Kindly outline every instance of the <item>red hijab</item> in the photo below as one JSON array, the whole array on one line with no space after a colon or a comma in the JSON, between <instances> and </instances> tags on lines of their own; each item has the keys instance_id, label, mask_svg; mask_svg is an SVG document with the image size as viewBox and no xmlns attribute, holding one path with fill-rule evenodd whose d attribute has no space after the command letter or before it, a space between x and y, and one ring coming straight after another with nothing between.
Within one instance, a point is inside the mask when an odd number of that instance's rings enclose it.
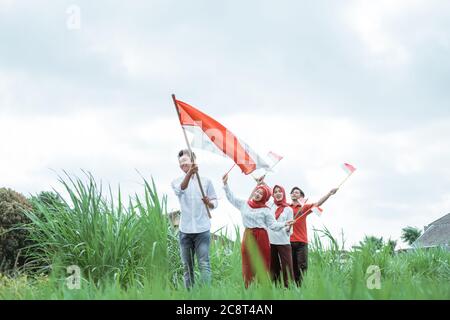
<instances>
[{"instance_id":1,"label":"red hijab","mask_svg":"<svg viewBox=\"0 0 450 320\"><path fill-rule=\"evenodd\" d=\"M252 193L259 189L261 189L263 192L263 197L258 201L254 201L251 197L247 202L250 207L254 209L267 207L266 204L266 202L270 199L271 195L271 190L268 186L264 185L260 185L256 187Z\"/></svg>"},{"instance_id":2,"label":"red hijab","mask_svg":"<svg viewBox=\"0 0 450 320\"><path fill-rule=\"evenodd\" d=\"M283 195L283 198L280 200L275 199L275 196L274 198L274 202L277 206L277 208L275 214L275 218L278 219L282 212L283 212L284 208L289 206L286 200L286 198L285 189L282 187L278 185L275 185L273 189L273 194L275 193L275 189L278 188L280 189Z\"/></svg>"}]
</instances>

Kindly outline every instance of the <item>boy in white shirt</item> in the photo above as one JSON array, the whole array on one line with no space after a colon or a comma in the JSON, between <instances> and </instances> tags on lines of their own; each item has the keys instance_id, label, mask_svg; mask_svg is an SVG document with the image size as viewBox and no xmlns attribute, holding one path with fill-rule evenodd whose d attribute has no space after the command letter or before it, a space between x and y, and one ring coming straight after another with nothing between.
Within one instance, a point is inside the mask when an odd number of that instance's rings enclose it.
<instances>
[{"instance_id":1,"label":"boy in white shirt","mask_svg":"<svg viewBox=\"0 0 450 320\"><path fill-rule=\"evenodd\" d=\"M210 180L204 177L199 177L205 193L205 197L203 199L198 181L195 177L198 171L198 167L195 163L195 154L188 151L190 150L181 150L178 155L179 164L181 169L185 174L172 182L172 187L179 200L181 209L181 216L179 230L180 253L184 268L184 283L186 288L189 289L194 285L194 256L196 255L203 283L209 284L211 280L211 272L209 255L210 241L210 233L211 223L205 205L211 210L218 207L217 197L214 188Z\"/></svg>"}]
</instances>

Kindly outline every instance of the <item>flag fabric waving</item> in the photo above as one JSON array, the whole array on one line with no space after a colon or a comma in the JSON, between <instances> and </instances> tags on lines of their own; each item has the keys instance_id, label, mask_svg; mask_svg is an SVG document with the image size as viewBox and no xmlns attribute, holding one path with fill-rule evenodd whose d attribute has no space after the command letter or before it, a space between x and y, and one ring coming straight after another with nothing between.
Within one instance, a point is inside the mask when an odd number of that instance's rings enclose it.
<instances>
[{"instance_id":1,"label":"flag fabric waving","mask_svg":"<svg viewBox=\"0 0 450 320\"><path fill-rule=\"evenodd\" d=\"M193 134L192 138L190 142L191 143L191 147L214 153L223 157L227 157L226 156L210 139L201 129L195 127L187 126L186 125L186 130Z\"/></svg>"},{"instance_id":2,"label":"flag fabric waving","mask_svg":"<svg viewBox=\"0 0 450 320\"><path fill-rule=\"evenodd\" d=\"M228 156L239 166L244 174L249 174L257 169L262 168L269 170L270 166L267 162L249 147L246 143L239 139L230 131L217 121L194 107L180 100L175 100L179 113L180 124L188 131L192 133L197 137L196 146L209 151L215 152L219 154Z\"/></svg>"},{"instance_id":3,"label":"flag fabric waving","mask_svg":"<svg viewBox=\"0 0 450 320\"><path fill-rule=\"evenodd\" d=\"M272 168L279 162L283 159L283 157L271 151L267 154L267 158L269 159L268 162L270 162L270 168Z\"/></svg>"},{"instance_id":4,"label":"flag fabric waving","mask_svg":"<svg viewBox=\"0 0 450 320\"><path fill-rule=\"evenodd\" d=\"M356 171L356 168L350 164L346 163L345 162L342 166L343 170L348 174L350 175L351 174L355 171Z\"/></svg>"},{"instance_id":5,"label":"flag fabric waving","mask_svg":"<svg viewBox=\"0 0 450 320\"><path fill-rule=\"evenodd\" d=\"M260 179L262 176L266 176L269 172L274 172L273 168L284 158L271 151L265 156L263 161L268 164L269 168L263 168L255 170L252 174L253 178L256 180Z\"/></svg>"},{"instance_id":6,"label":"flag fabric waving","mask_svg":"<svg viewBox=\"0 0 450 320\"><path fill-rule=\"evenodd\" d=\"M313 212L319 216L321 216L323 212L323 209L319 207L315 206L313 208L312 206L312 210L311 208L312 212Z\"/></svg>"}]
</instances>

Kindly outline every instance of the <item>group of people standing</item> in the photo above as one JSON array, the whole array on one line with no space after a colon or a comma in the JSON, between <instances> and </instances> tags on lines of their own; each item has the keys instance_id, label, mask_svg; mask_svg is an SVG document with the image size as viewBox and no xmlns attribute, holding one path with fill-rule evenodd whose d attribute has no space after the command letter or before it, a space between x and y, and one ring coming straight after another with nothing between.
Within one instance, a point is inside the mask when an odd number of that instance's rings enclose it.
<instances>
[{"instance_id":1,"label":"group of people standing","mask_svg":"<svg viewBox=\"0 0 450 320\"><path fill-rule=\"evenodd\" d=\"M285 190L281 185L275 185L272 189L264 182L263 177L259 179L248 200L241 199L232 192L228 183L228 173L223 178L224 190L228 201L240 211L245 229L243 237L241 250L242 258L242 273L246 289L254 279L257 260L262 261L265 270L270 273L272 280L278 283L282 282L285 287L289 287L289 281L293 279L299 287L308 266L308 245L306 221L307 215L312 212L313 207L322 205L330 196L336 193L338 189L333 189L316 203L305 203L303 191L298 187L293 187L290 193L291 203L287 202ZM181 150L178 155L179 164L185 175L172 182L172 187L179 200L181 208L181 216L179 230L180 251L184 269L184 282L187 289L191 288L194 283L194 257L196 255L203 283L211 283L211 273L209 257L210 235L210 221L206 207L212 210L218 207L217 197L213 185L209 179L200 177L205 197L202 196L198 182L194 177L198 172L198 166L194 163L196 155L187 150Z\"/></svg>"}]
</instances>

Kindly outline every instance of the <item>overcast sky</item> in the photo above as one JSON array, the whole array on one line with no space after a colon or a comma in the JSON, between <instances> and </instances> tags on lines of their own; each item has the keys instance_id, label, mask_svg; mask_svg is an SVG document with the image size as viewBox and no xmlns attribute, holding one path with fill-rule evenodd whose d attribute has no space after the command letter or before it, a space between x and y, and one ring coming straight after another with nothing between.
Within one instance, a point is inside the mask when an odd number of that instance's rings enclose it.
<instances>
[{"instance_id":1,"label":"overcast sky","mask_svg":"<svg viewBox=\"0 0 450 320\"><path fill-rule=\"evenodd\" d=\"M445 0L313 1L115 1L30 1L0 0L0 186L10 187L27 195L59 187L55 170L81 175L81 169L90 171L100 180L122 188L127 193L142 192L138 170L147 178L154 177L160 192L169 195L169 209L179 208L169 183L182 174L175 157L184 142L171 99L171 93L217 119L261 154L271 150L284 156L275 173L266 178L269 184L280 184L289 189L296 185L301 187L312 201L317 200L346 177L339 165L347 161L359 169L325 206L322 217L311 215L308 219L309 230L326 226L337 236L343 230L348 246L361 240L365 234L399 240L402 227L410 225L421 228L450 211L450 2ZM198 150L200 172L212 180L220 198L219 208L213 214L213 231L225 225L241 224L239 213L225 200L220 178L232 165L232 161ZM230 176L230 185L237 195L247 198L255 182L235 169Z\"/></svg>"}]
</instances>

